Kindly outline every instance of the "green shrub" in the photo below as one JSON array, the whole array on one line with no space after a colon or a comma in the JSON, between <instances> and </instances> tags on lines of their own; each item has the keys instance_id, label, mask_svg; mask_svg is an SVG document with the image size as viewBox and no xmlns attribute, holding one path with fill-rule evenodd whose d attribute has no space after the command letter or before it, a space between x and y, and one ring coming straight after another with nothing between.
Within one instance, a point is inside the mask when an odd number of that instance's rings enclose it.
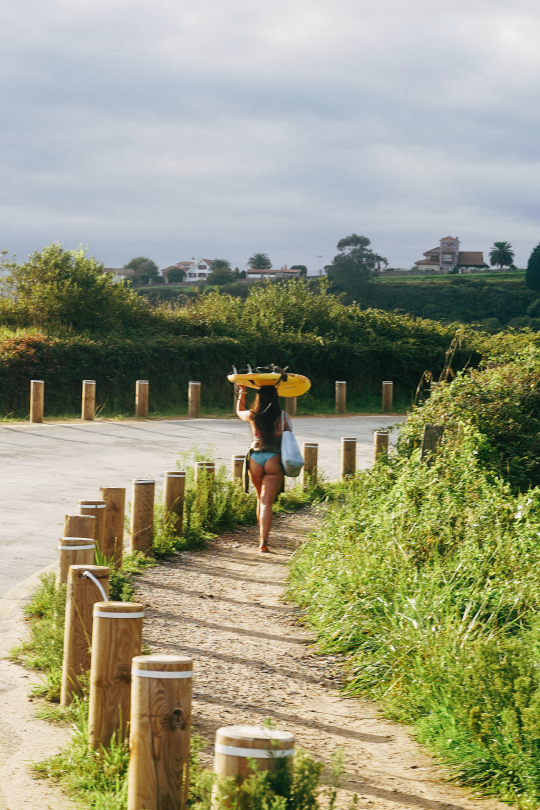
<instances>
[{"instance_id":1,"label":"green shrub","mask_svg":"<svg viewBox=\"0 0 540 810\"><path fill-rule=\"evenodd\" d=\"M456 330L439 324L375 310L363 311L358 305L344 306L323 287L314 295L305 282L292 282L255 288L246 301L214 292L185 307L148 310L150 321L144 329L124 328L121 333L65 336L17 335L0 340L0 414L27 415L30 379L43 378L46 384L46 415L62 415L79 412L81 379L96 379L98 412L133 414L135 381L142 378L150 380L149 413L186 413L188 382L194 378L202 381L202 410L232 412L232 385L225 379L232 366L240 367L275 364L306 374L312 381L311 393L314 410L332 408L335 379L346 379L351 402L376 397L380 408L380 386L383 379L393 379L396 394L409 404L422 373L429 368L437 377L444 365L446 352ZM482 337L472 332L463 334L462 343L455 356L456 367L479 362Z\"/></svg>"},{"instance_id":2,"label":"green shrub","mask_svg":"<svg viewBox=\"0 0 540 810\"><path fill-rule=\"evenodd\" d=\"M0 299L0 310L6 323L53 328L66 328L78 332L88 330L104 332L148 321L149 314L142 301L123 283L114 283L111 274L103 273L103 266L93 258L88 258L83 250L66 251L58 244L52 244L39 252L32 253L27 262L18 265L14 262L2 261L2 266L10 271L7 287L10 294Z\"/></svg>"},{"instance_id":3,"label":"green shrub","mask_svg":"<svg viewBox=\"0 0 540 810\"><path fill-rule=\"evenodd\" d=\"M498 351L481 371L463 372L452 383L438 386L428 401L410 414L395 455L380 457L375 467L339 489L336 506L330 506L325 526L295 554L289 594L304 608L306 620L316 630L324 650L347 654L348 692L369 695L380 702L389 716L416 724L420 739L439 752L458 779L523 807L536 807L540 798L540 596L540 491L537 487L536 441L539 430L536 401L540 387L538 354L534 346L510 361L523 336L498 342ZM426 423L445 424L441 450L429 466L420 462L420 439Z\"/></svg>"}]
</instances>

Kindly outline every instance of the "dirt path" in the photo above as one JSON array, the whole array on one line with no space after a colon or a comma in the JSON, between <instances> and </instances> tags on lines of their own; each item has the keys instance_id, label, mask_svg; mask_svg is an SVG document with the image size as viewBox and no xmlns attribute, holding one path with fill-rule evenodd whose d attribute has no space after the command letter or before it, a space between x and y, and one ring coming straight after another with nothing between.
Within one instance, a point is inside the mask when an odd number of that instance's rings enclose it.
<instances>
[{"instance_id":1,"label":"dirt path","mask_svg":"<svg viewBox=\"0 0 540 810\"><path fill-rule=\"evenodd\" d=\"M306 512L278 517L271 537L273 553L265 558L258 554L255 528L245 529L222 537L203 551L183 553L173 561L148 572L138 586L138 598L146 604L145 641L154 652L188 654L194 658L194 728L210 742L204 753L206 766L211 766L216 728L226 725L260 723L266 716L274 719L280 728L295 732L298 745L327 763L335 750L342 747L347 774L346 791L358 794L358 808L407 808L499 810L509 807L495 801L474 799L464 790L444 783L444 771L413 741L406 727L378 719L375 705L367 701L341 697L336 688L339 682L339 658L315 654L311 637L296 622L296 608L281 601L289 556L316 522L313 516Z\"/></svg>"}]
</instances>

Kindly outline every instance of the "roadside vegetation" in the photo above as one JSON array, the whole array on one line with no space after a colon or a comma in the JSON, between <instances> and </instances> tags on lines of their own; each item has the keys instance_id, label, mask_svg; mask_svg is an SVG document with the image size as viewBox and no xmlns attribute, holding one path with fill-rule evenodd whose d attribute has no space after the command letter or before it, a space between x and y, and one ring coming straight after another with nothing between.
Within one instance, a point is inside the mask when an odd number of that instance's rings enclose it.
<instances>
[{"instance_id":1,"label":"roadside vegetation","mask_svg":"<svg viewBox=\"0 0 540 810\"><path fill-rule=\"evenodd\" d=\"M388 716L415 725L419 739L440 755L458 781L526 808L537 807L540 799L540 531L540 470L537 445L540 432L540 348L535 340L500 335L480 368L459 372L453 381L436 385L425 403L414 408L402 430L395 455L380 457L373 469L359 473L329 507L324 527L297 552L292 569L289 596L305 609L305 620L317 633L323 650L347 654L347 690L353 695L368 695L378 701ZM445 426L440 452L427 463L420 461L421 438L426 423Z\"/></svg>"},{"instance_id":2,"label":"roadside vegetation","mask_svg":"<svg viewBox=\"0 0 540 810\"><path fill-rule=\"evenodd\" d=\"M66 792L92 810L125 810L127 805L127 773L129 754L127 742L113 739L110 748L88 751L88 695L75 699L69 707L59 707L62 669L66 585L57 585L55 573L44 574L24 609L28 624L27 638L9 654L12 660L40 674L40 680L33 688L33 696L43 699L36 715L48 721L70 723L74 730L73 739L65 750L45 761L34 765L36 775L57 780ZM193 461L211 461L211 455L195 449L179 458L178 467L186 471L184 526L181 536L174 532L175 515L164 514L159 499L155 511L153 555L148 558L139 553L124 553L123 564L119 570L110 564L110 600L115 601L131 601L136 598L136 580L146 569L183 551L202 547L219 533L256 522L256 498L254 493L243 493L240 481L230 482L225 467L216 470L216 477L194 484ZM303 810L332 809L335 802L335 782L341 770L339 755L331 772L330 787L322 788L320 782L323 767L302 751L297 751L292 768L279 768L275 775L256 774L242 785L234 785L226 780L221 786L221 792L231 797L231 801L222 800L220 807L242 810ZM213 774L201 767L199 753L208 743L194 734L192 745L190 801L199 810L210 810ZM319 483L303 491L297 485L283 492L274 508L278 511L291 511L324 498L328 489ZM98 552L95 563L108 564Z\"/></svg>"},{"instance_id":3,"label":"roadside vegetation","mask_svg":"<svg viewBox=\"0 0 540 810\"><path fill-rule=\"evenodd\" d=\"M45 414L50 417L80 414L81 380L96 379L98 416L133 416L135 380L148 378L150 416L187 414L188 380L201 380L202 413L232 414L233 387L225 378L231 368L275 364L308 375L313 383L311 391L299 400L299 413L333 413L335 380L348 380L348 412L380 411L381 382L386 379L393 379L396 408L408 408L420 377L427 367L437 373L444 367L446 353L456 327L345 303L330 293L325 278L313 290L308 282L292 281L255 287L245 300L215 291L179 305L152 306L125 283L114 283L97 262L80 251L67 251L53 244L20 265L3 261L11 275L4 280L0 306L0 418L27 417L30 379L45 380ZM456 367L479 362L483 335L465 331L455 359Z\"/></svg>"}]
</instances>

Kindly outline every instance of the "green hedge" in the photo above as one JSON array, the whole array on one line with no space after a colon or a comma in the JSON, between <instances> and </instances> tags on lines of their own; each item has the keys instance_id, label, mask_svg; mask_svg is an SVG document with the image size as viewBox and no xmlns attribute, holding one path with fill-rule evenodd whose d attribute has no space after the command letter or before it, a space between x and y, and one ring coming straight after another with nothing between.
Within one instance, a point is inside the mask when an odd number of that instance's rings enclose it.
<instances>
[{"instance_id":1,"label":"green hedge","mask_svg":"<svg viewBox=\"0 0 540 810\"><path fill-rule=\"evenodd\" d=\"M382 379L394 379L397 394L411 399L424 369L429 369L437 375L443 367L451 333L435 333L427 327L413 340L395 340L392 334L374 335L362 343L335 337L322 339L314 335L276 334L251 335L236 339L226 336L185 337L168 334L158 336L141 334L126 338L112 336L59 338L39 335L5 338L0 343L0 414L21 417L28 415L30 379L45 380L46 415L62 415L79 412L82 379L95 379L97 384L97 404L106 413L133 413L135 380L148 378L150 385L150 411L158 412L173 409L180 413L187 407L188 380L202 381L202 407L207 410L232 407L232 388L225 378L232 366L263 365L273 362L309 376L313 384L313 395L320 400L333 396L335 379L348 380L350 396L379 392ZM471 349L458 349L456 364L460 367L471 358Z\"/></svg>"}]
</instances>

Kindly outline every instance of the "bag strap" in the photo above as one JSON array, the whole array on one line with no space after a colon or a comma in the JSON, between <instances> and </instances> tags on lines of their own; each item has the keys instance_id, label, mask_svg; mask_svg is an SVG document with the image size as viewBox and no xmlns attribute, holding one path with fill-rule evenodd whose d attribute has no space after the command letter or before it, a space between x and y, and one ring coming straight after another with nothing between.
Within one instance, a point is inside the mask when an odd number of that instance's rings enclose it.
<instances>
[{"instance_id":1,"label":"bag strap","mask_svg":"<svg viewBox=\"0 0 540 810\"><path fill-rule=\"evenodd\" d=\"M283 419L286 418L288 427L289 427L289 431L292 433L293 432L292 427L289 416L285 411L282 411L282 436L283 434L283 427L284 427L283 423Z\"/></svg>"}]
</instances>

